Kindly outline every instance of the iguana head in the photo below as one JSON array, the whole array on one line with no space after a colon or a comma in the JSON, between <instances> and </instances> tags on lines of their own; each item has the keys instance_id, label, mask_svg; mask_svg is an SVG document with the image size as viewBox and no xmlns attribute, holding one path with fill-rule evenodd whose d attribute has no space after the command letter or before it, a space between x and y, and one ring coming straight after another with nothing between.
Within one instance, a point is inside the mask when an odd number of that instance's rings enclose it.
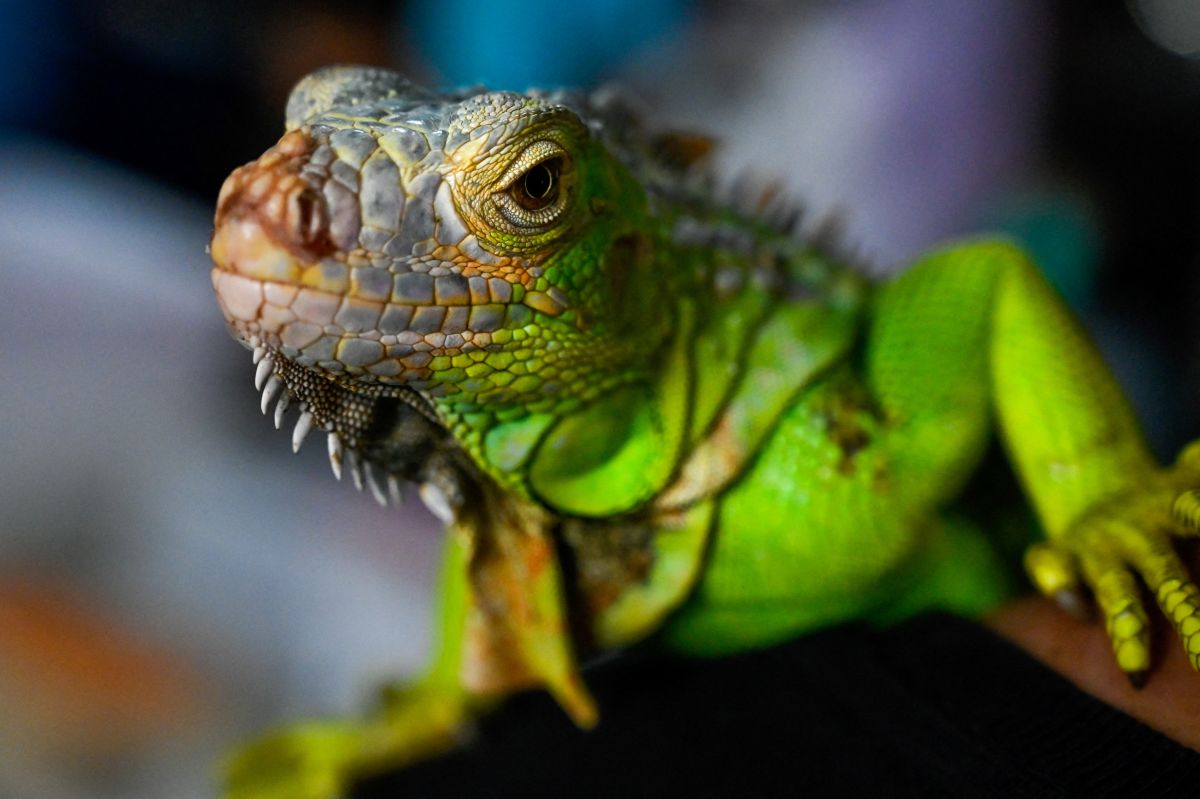
<instances>
[{"instance_id":1,"label":"iguana head","mask_svg":"<svg viewBox=\"0 0 1200 799\"><path fill-rule=\"evenodd\" d=\"M435 94L413 85L394 73L369 68L331 67L308 76L294 89L288 104L285 136L259 159L236 170L221 188L211 248L214 286L227 321L242 342L349 385L410 387L428 398L452 396L484 405L528 404L582 392L631 348L633 307L645 304L655 285L645 260L639 260L637 233L645 196L562 96L529 96L500 92Z\"/></svg>"},{"instance_id":2,"label":"iguana head","mask_svg":"<svg viewBox=\"0 0 1200 799\"><path fill-rule=\"evenodd\" d=\"M360 462L394 476L443 485L442 493L455 494L457 481L432 477L480 468L509 489L536 494L558 508L593 509L562 497L591 491L554 485L557 478L607 462L639 488L615 495L645 497L637 458L671 459L675 450L659 447L660 412L646 410L649 389L622 389L661 370L661 351L675 333L669 298L682 271L665 262L664 225L651 223L654 168L672 169L618 96L470 91L444 95L418 88L393 72L363 67L330 67L302 79L289 98L285 135L260 158L236 170L221 188L211 246L213 287L232 333L255 352L264 413L277 396L276 425L288 404L301 406L294 446L314 427L330 431L330 454L336 474L347 459L361 485ZM457 452L466 465L433 467L440 451ZM633 455L621 442L636 442Z\"/></svg>"}]
</instances>

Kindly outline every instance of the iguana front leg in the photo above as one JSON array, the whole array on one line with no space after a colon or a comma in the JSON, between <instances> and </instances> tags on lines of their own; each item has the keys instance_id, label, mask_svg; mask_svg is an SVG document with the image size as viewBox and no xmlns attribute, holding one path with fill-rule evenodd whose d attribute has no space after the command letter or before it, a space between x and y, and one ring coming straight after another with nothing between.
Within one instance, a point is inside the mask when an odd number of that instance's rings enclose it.
<instances>
[{"instance_id":1,"label":"iguana front leg","mask_svg":"<svg viewBox=\"0 0 1200 799\"><path fill-rule=\"evenodd\" d=\"M1047 595L1063 598L1082 583L1091 589L1104 616L1118 665L1137 684L1150 666L1148 617L1137 581L1143 580L1181 637L1194 665L1200 668L1200 595L1173 547L1171 538L1195 532L1200 522L1191 488L1200 485L1200 453L1193 444L1173 467L1162 468L1149 453L1129 404L1089 339L1055 293L1021 251L1004 243L988 242L955 247L933 255L883 291L872 359L894 408L919 407L913 392L927 392L937 381L933 376L959 341L934 339L940 316L955 319L974 313L985 316L986 324L977 325L986 362L975 377L986 382L1003 439L1049 539L1028 551L1026 565L1036 587ZM916 327L909 319L919 319L928 351L914 353L908 363L896 366L891 361ZM980 389L964 380L954 389L968 397ZM952 406L953 394L940 398Z\"/></svg>"},{"instance_id":2,"label":"iguana front leg","mask_svg":"<svg viewBox=\"0 0 1200 799\"><path fill-rule=\"evenodd\" d=\"M469 487L473 493L447 531L449 537L441 583L437 654L428 672L414 683L386 689L377 707L362 721L313 722L290 727L245 748L227 766L227 799L321 799L343 795L353 780L434 756L455 746L474 717L505 695L528 688L545 687L580 726L593 725L597 711L580 678L566 612L561 574L550 533L556 521L541 507L505 493L485 480Z\"/></svg>"}]
</instances>

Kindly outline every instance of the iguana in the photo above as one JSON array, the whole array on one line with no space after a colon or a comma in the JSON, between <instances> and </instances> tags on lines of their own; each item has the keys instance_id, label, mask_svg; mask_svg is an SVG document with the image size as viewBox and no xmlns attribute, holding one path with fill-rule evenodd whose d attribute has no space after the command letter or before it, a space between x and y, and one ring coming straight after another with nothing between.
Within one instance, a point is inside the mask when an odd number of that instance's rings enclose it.
<instances>
[{"instance_id":1,"label":"iguana","mask_svg":"<svg viewBox=\"0 0 1200 799\"><path fill-rule=\"evenodd\" d=\"M932 606L977 615L1002 598L1003 571L978 525L948 512L996 430L1046 535L1026 555L1026 568L1039 591L1063 599L1090 588L1102 613L1118 666L1138 683L1150 668L1149 619L1139 583L1145 583L1200 668L1200 597L1171 541L1200 528L1200 447L1191 446L1168 468L1154 462L1123 394L1078 324L1021 249L998 239L966 240L932 251L895 279L874 282L820 240L796 233L795 207L773 190L720 189L709 165L707 139L655 129L615 92L431 92L387 70L337 65L304 77L289 97L284 136L259 159L236 170L221 188L211 246L213 288L231 331L253 353L264 412L298 408L293 448L315 429L326 430L331 464L386 504L410 480L448 529L436 658L422 680L387 692L365 721L302 724L253 744L231 762L230 795L320 797L337 794L354 778L452 747L473 716L511 692L542 686L584 727L600 718L579 672L582 661L648 639L677 652L709 656L766 646L848 618L896 619Z\"/></svg>"}]
</instances>

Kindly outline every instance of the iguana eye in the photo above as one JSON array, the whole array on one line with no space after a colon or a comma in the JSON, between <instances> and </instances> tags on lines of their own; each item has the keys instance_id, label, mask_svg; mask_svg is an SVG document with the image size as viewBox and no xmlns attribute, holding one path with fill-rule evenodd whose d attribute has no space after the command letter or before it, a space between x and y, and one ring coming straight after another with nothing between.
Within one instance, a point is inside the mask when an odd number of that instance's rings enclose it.
<instances>
[{"instance_id":1,"label":"iguana eye","mask_svg":"<svg viewBox=\"0 0 1200 799\"><path fill-rule=\"evenodd\" d=\"M527 210L537 210L552 204L557 197L559 190L559 177L562 167L562 159L556 157L537 163L515 182L511 190L513 197L519 205Z\"/></svg>"},{"instance_id":2,"label":"iguana eye","mask_svg":"<svg viewBox=\"0 0 1200 799\"><path fill-rule=\"evenodd\" d=\"M553 141L541 140L527 147L504 174L493 197L501 218L496 220L502 228L514 233L544 229L558 221L570 206L574 181L573 167L569 157L560 145Z\"/></svg>"}]
</instances>

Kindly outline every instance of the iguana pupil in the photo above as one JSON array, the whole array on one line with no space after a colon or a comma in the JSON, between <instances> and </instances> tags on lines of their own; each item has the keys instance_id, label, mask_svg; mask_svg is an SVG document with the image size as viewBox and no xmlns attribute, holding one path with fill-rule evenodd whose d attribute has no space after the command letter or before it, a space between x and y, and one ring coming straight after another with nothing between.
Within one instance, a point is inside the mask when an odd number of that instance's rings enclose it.
<instances>
[{"instance_id":1,"label":"iguana pupil","mask_svg":"<svg viewBox=\"0 0 1200 799\"><path fill-rule=\"evenodd\" d=\"M557 176L560 169L560 159L552 159L534 166L525 174L521 182L522 192L517 198L528 210L536 210L549 204L555 197L557 193Z\"/></svg>"}]
</instances>

